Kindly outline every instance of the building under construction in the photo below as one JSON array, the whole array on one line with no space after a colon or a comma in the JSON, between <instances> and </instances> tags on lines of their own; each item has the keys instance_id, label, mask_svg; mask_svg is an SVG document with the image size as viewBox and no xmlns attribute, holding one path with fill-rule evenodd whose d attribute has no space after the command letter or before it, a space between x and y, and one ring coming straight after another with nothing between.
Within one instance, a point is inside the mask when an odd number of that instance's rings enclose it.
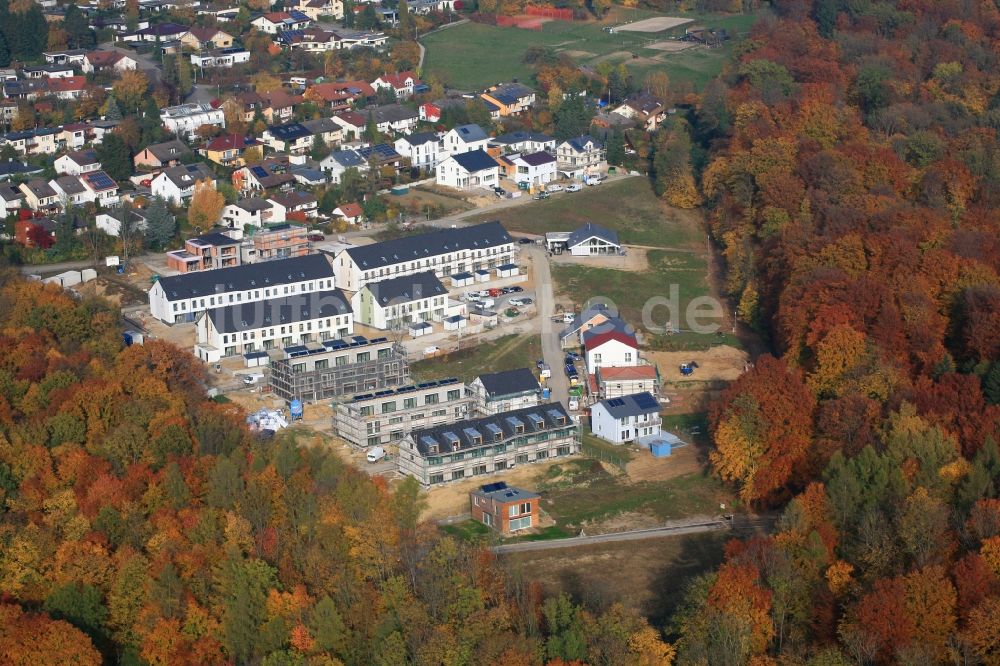
<instances>
[{"instance_id":1,"label":"building under construction","mask_svg":"<svg viewBox=\"0 0 1000 666\"><path fill-rule=\"evenodd\" d=\"M283 358L271 360L270 385L273 393L288 402L296 399L306 403L386 389L410 383L409 365L405 349L399 344L387 338L368 339L362 336L355 336L342 339L325 341L320 344L289 347L283 350Z\"/></svg>"}]
</instances>

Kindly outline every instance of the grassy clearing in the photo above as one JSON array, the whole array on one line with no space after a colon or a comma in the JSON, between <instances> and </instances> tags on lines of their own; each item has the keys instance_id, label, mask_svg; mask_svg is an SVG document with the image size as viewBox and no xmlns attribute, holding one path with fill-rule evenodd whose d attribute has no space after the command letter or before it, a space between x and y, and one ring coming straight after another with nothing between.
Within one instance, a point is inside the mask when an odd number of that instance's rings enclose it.
<instances>
[{"instance_id":1,"label":"grassy clearing","mask_svg":"<svg viewBox=\"0 0 1000 666\"><path fill-rule=\"evenodd\" d=\"M461 540L474 543L487 543L491 541L493 534L490 528L479 522L471 519L462 522L441 527L442 531Z\"/></svg>"},{"instance_id":2,"label":"grassy clearing","mask_svg":"<svg viewBox=\"0 0 1000 666\"><path fill-rule=\"evenodd\" d=\"M453 376L466 381L470 381L480 374L534 366L536 360L542 357L540 337L528 335L508 335L497 339L451 353L417 361L410 366L411 373L416 380L422 381L449 376Z\"/></svg>"},{"instance_id":3,"label":"grassy clearing","mask_svg":"<svg viewBox=\"0 0 1000 666\"><path fill-rule=\"evenodd\" d=\"M714 334L697 333L687 331L670 335L657 335L648 337L646 341L646 348L655 351L706 351L711 348L722 345L727 345L739 349L743 349L743 345L739 337L727 332L720 331Z\"/></svg>"},{"instance_id":4,"label":"grassy clearing","mask_svg":"<svg viewBox=\"0 0 1000 666\"><path fill-rule=\"evenodd\" d=\"M582 459L570 461L560 468L558 477L539 480L539 492L543 495L542 508L556 521L556 526L569 533L577 533L584 524L601 521L625 513L646 513L664 521L695 515L716 513L720 502L731 502L732 494L717 478L702 472L688 474L661 481L648 481L629 484L620 476L610 474L595 460Z\"/></svg>"},{"instance_id":5,"label":"grassy clearing","mask_svg":"<svg viewBox=\"0 0 1000 666\"><path fill-rule=\"evenodd\" d=\"M558 291L572 300L576 307L593 298L614 304L622 318L640 328L643 321L643 308L651 298L661 298L677 305L657 306L651 310L651 318L656 325L663 326L669 319L679 323L679 329L691 328L687 316L688 306L693 299L710 294L705 257L698 254L665 250L652 250L648 252L650 270L638 273L576 265L552 265L552 276ZM702 316L700 321L705 324L710 320Z\"/></svg>"},{"instance_id":6,"label":"grassy clearing","mask_svg":"<svg viewBox=\"0 0 1000 666\"><path fill-rule=\"evenodd\" d=\"M591 221L618 232L620 241L625 244L665 247L695 248L702 246L703 233L698 212L674 209L663 204L655 194L648 178L632 177L593 187L589 187L578 193L557 193L547 200L529 203L530 208L519 207L503 209L476 217L474 221L500 220L508 230L536 234L557 231L572 231L586 222Z\"/></svg>"},{"instance_id":7,"label":"grassy clearing","mask_svg":"<svg viewBox=\"0 0 1000 666\"><path fill-rule=\"evenodd\" d=\"M681 35L690 24L658 33L604 32L603 28L626 21L640 20L664 14L640 10L623 9L613 12L604 21L552 21L544 24L540 31L490 26L470 22L428 35L422 40L427 49L424 71L459 89L476 90L514 78L524 81L530 80L534 71L521 61L525 50L533 46L547 46L559 52L569 52L579 64L593 67L602 62L624 62L634 77L641 80L652 70L665 70L674 81L688 81L698 89L719 74L732 52L735 37L718 48L697 47L678 53L667 53L646 47L652 43ZM755 15L708 15L672 13L669 15L695 18L698 25L727 29L733 35L745 34L755 19Z\"/></svg>"}]
</instances>

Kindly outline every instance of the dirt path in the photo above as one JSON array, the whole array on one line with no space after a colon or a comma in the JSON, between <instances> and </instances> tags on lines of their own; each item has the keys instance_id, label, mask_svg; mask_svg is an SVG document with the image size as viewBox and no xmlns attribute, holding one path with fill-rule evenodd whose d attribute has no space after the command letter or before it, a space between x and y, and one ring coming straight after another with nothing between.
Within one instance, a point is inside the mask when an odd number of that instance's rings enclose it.
<instances>
[{"instance_id":1,"label":"dirt path","mask_svg":"<svg viewBox=\"0 0 1000 666\"><path fill-rule=\"evenodd\" d=\"M507 544L491 547L494 553L506 553L536 551L566 548L576 548L595 544L628 541L634 541L729 529L726 520L714 519L697 519L680 521L660 527L589 536L572 537L561 539Z\"/></svg>"}]
</instances>

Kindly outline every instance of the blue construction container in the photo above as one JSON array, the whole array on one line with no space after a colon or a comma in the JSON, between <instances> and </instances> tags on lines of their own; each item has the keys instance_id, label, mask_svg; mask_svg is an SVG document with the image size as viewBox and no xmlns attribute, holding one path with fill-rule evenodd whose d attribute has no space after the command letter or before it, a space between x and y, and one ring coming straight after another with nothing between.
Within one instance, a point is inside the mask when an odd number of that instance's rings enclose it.
<instances>
[{"instance_id":1,"label":"blue construction container","mask_svg":"<svg viewBox=\"0 0 1000 666\"><path fill-rule=\"evenodd\" d=\"M290 415L293 420L303 418L303 403L299 400L296 399L291 401L290 406Z\"/></svg>"},{"instance_id":2,"label":"blue construction container","mask_svg":"<svg viewBox=\"0 0 1000 666\"><path fill-rule=\"evenodd\" d=\"M653 457L658 458L671 456L672 452L672 445L669 441L659 440L651 443L650 448Z\"/></svg>"},{"instance_id":3,"label":"blue construction container","mask_svg":"<svg viewBox=\"0 0 1000 666\"><path fill-rule=\"evenodd\" d=\"M546 401L550 399L551 391L548 387L542 389L542 399Z\"/></svg>"}]
</instances>

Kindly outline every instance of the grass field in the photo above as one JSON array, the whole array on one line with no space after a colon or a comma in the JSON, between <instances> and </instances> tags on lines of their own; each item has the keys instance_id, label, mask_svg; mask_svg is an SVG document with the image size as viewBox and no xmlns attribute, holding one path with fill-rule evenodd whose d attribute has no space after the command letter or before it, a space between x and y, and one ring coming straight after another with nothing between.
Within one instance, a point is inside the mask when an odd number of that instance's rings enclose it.
<instances>
[{"instance_id":1,"label":"grass field","mask_svg":"<svg viewBox=\"0 0 1000 666\"><path fill-rule=\"evenodd\" d=\"M414 362L410 367L411 373L416 381L422 381L449 376L453 376L466 381L470 381L480 374L514 369L524 367L533 368L537 359L541 358L541 343L538 336L526 335L509 335L454 352Z\"/></svg>"},{"instance_id":2,"label":"grass field","mask_svg":"<svg viewBox=\"0 0 1000 666\"><path fill-rule=\"evenodd\" d=\"M643 324L643 310L650 298L661 298L670 301L676 287L678 313L673 313L663 306L658 306L651 310L652 321L660 327L671 320L682 329L690 328L687 316L688 306L693 299L710 294L705 257L699 254L666 250L650 250L647 254L650 267L646 272L638 273L579 265L552 265L552 275L557 291L572 300L576 307L593 298L614 304L622 318L638 327L646 328ZM708 323L710 319L702 318L701 323Z\"/></svg>"},{"instance_id":3,"label":"grass field","mask_svg":"<svg viewBox=\"0 0 1000 666\"><path fill-rule=\"evenodd\" d=\"M572 231L589 220L618 232L620 241L625 244L665 247L697 248L702 246L703 233L698 212L669 208L656 196L649 179L641 177L631 177L587 188L577 193L557 193L547 200L529 203L530 208L517 207L499 210L476 217L474 221L500 220L508 230L539 234L555 231Z\"/></svg>"},{"instance_id":4,"label":"grass field","mask_svg":"<svg viewBox=\"0 0 1000 666\"><path fill-rule=\"evenodd\" d=\"M719 48L696 47L675 54L645 47L649 44L682 34L685 26L658 33L604 32L603 27L663 15L642 10L618 9L602 21L552 21L543 25L541 31L491 26L472 22L441 30L422 39L427 51L423 74L434 75L451 87L466 90L476 90L513 78L530 82L533 71L521 60L526 49L533 46L547 46L559 52L567 52L582 65L595 66L604 61L615 65L624 61L634 77L641 81L650 70L665 69L673 81L690 81L697 90L718 75L731 54L735 37ZM694 18L697 25L725 29L735 36L746 32L755 20L754 14L713 16L672 12L671 16Z\"/></svg>"}]
</instances>

